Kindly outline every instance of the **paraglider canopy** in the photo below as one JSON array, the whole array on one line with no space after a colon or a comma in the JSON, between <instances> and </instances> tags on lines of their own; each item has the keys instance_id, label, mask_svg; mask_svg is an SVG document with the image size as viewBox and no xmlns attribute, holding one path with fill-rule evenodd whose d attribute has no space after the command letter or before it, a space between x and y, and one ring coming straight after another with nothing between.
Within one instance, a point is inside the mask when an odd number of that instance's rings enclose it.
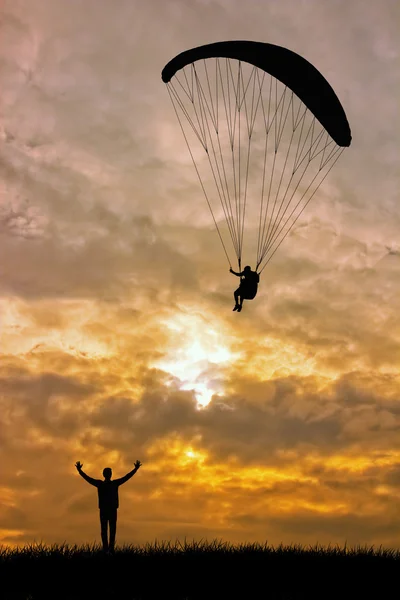
<instances>
[{"instance_id":1,"label":"paraglider canopy","mask_svg":"<svg viewBox=\"0 0 400 600\"><path fill-rule=\"evenodd\" d=\"M331 86L318 70L309 62L294 52L283 47L267 43L241 40L237 41L226 41L200 46L181 53L171 60L164 68L162 72L162 80L167 84L177 71L190 64L203 59L220 57L234 59L247 62L267 72L290 88L315 116L337 144L344 147L350 146L351 140L351 134L349 124L340 102Z\"/></svg>"}]
</instances>

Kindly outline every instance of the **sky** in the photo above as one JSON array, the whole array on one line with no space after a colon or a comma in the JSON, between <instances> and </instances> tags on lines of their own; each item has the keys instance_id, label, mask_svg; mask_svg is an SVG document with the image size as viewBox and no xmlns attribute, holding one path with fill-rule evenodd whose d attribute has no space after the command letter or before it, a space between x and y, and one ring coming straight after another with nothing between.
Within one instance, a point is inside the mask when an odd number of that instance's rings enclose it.
<instances>
[{"instance_id":1,"label":"sky","mask_svg":"<svg viewBox=\"0 0 400 600\"><path fill-rule=\"evenodd\" d=\"M394 0L270 0L168 0L3 0L0 5L0 270L0 544L15 547L35 542L76 544L101 543L96 490L81 478L73 465L79 460L87 474L98 479L107 465L120 478L140 459L143 467L121 488L116 544L218 538L233 543L376 545L400 547L400 321L399 95L399 4ZM262 41L284 46L303 56L322 72L339 97L351 126L353 140L262 274L257 297L245 303L242 313L231 312L237 279L231 275L161 75L162 67L179 52L199 45L234 39Z\"/></svg>"}]
</instances>

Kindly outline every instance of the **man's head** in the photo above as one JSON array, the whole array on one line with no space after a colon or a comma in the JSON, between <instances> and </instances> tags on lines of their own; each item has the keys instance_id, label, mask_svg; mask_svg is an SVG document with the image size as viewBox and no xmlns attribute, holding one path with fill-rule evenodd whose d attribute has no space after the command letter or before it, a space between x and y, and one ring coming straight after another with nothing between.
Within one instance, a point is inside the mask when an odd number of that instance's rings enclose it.
<instances>
[{"instance_id":1,"label":"man's head","mask_svg":"<svg viewBox=\"0 0 400 600\"><path fill-rule=\"evenodd\" d=\"M108 467L103 469L103 475L106 481L107 480L111 480L112 473L112 469Z\"/></svg>"},{"instance_id":2,"label":"man's head","mask_svg":"<svg viewBox=\"0 0 400 600\"><path fill-rule=\"evenodd\" d=\"M245 266L244 270L245 272L249 272L251 271L251 267L249 266Z\"/></svg>"}]
</instances>

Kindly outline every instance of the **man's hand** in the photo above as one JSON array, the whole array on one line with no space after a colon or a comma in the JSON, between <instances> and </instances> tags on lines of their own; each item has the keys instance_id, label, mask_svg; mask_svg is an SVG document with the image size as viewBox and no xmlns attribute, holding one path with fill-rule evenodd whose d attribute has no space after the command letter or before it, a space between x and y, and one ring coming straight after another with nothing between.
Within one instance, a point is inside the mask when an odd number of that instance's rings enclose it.
<instances>
[{"instance_id":1,"label":"man's hand","mask_svg":"<svg viewBox=\"0 0 400 600\"><path fill-rule=\"evenodd\" d=\"M233 273L233 270L231 266L229 271L231 272L229 273Z\"/></svg>"},{"instance_id":2,"label":"man's hand","mask_svg":"<svg viewBox=\"0 0 400 600\"><path fill-rule=\"evenodd\" d=\"M138 460L134 463L135 468L137 469L141 468L139 467L142 466L142 463Z\"/></svg>"},{"instance_id":3,"label":"man's hand","mask_svg":"<svg viewBox=\"0 0 400 600\"><path fill-rule=\"evenodd\" d=\"M75 465L78 471L80 471L82 469L83 465L83 464L79 462L81 461L77 461L77 463Z\"/></svg>"}]
</instances>

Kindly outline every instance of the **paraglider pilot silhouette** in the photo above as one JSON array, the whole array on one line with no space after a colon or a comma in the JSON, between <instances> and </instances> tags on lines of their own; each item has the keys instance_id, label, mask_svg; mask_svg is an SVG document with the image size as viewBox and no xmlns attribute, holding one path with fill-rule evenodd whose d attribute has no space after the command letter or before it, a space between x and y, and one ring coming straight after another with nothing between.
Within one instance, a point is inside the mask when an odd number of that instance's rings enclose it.
<instances>
[{"instance_id":1,"label":"paraglider pilot silhouette","mask_svg":"<svg viewBox=\"0 0 400 600\"><path fill-rule=\"evenodd\" d=\"M116 534L117 512L119 505L118 488L127 481L135 474L142 464L138 459L135 463L135 468L123 477L118 479L112 480L112 469L108 467L103 470L104 481L92 478L82 471L83 464L78 461L75 465L80 475L89 483L98 488L98 506L100 510L101 535L104 551L114 552L115 538ZM110 533L109 544L108 542L108 523L109 525Z\"/></svg>"},{"instance_id":2,"label":"paraglider pilot silhouette","mask_svg":"<svg viewBox=\"0 0 400 600\"><path fill-rule=\"evenodd\" d=\"M259 280L259 275L256 271L252 271L250 266L246 266L242 272L236 272L230 267L230 272L236 276L241 277L241 281L240 285L234 293L235 304L233 311L241 312L243 303L244 299L249 300L254 299L257 293Z\"/></svg>"}]
</instances>

